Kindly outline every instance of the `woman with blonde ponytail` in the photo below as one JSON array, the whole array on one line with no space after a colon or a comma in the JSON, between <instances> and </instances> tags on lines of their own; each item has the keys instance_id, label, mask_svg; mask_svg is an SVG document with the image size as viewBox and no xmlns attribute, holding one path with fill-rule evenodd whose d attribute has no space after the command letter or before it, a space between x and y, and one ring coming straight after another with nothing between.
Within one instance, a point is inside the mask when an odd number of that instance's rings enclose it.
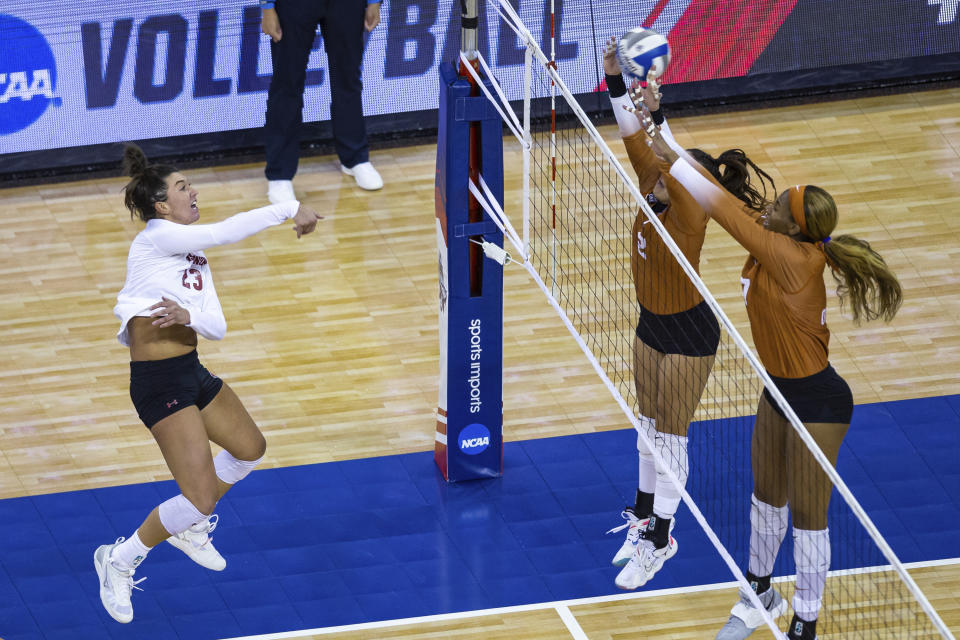
<instances>
[{"instance_id":1,"label":"woman with blonde ponytail","mask_svg":"<svg viewBox=\"0 0 960 640\"><path fill-rule=\"evenodd\" d=\"M798 185L785 191L759 215L679 156L665 140L649 116L643 122L653 151L670 165L671 174L720 225L750 253L740 277L756 350L768 374L832 465L852 418L853 400L849 387L828 362L829 331L826 321L826 289L822 273L828 267L837 282L841 304L850 306L854 320L893 319L903 299L900 284L881 256L865 242L847 234L831 238L839 217L834 199L820 187ZM775 560L787 529L788 509L793 518L796 585L793 601L794 615L786 634L789 640L814 640L830 558L830 542L826 519L832 484L767 389L760 398L752 441L753 492L750 515L749 566L745 576L761 602L774 619L786 612L787 604L770 583ZM765 621L744 592L715 640L743 640Z\"/></svg>"}]
</instances>

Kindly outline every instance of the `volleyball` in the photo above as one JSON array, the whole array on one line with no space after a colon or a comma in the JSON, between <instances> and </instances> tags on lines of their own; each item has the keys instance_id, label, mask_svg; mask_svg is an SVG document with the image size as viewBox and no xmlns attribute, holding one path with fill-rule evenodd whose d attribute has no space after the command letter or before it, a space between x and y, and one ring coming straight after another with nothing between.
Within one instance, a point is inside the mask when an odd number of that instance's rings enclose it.
<instances>
[{"instance_id":1,"label":"volleyball","mask_svg":"<svg viewBox=\"0 0 960 640\"><path fill-rule=\"evenodd\" d=\"M642 81L646 81L648 72L652 71L656 77L662 76L670 61L670 50L668 40L653 28L638 27L627 31L618 42L617 53L621 68L628 74Z\"/></svg>"}]
</instances>

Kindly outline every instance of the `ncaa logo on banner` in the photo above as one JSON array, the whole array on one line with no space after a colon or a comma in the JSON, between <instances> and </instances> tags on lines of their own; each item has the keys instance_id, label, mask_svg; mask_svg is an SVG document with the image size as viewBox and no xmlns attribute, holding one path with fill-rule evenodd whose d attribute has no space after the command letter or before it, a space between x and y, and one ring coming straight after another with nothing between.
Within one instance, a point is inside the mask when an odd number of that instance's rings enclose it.
<instances>
[{"instance_id":1,"label":"ncaa logo on banner","mask_svg":"<svg viewBox=\"0 0 960 640\"><path fill-rule=\"evenodd\" d=\"M6 14L0 14L0 135L10 134L26 128L39 119L51 102L59 104L59 98L55 98L54 91L56 84L56 64L52 50L43 35L27 22Z\"/></svg>"},{"instance_id":2,"label":"ncaa logo on banner","mask_svg":"<svg viewBox=\"0 0 960 640\"><path fill-rule=\"evenodd\" d=\"M468 455L476 455L481 453L489 447L490 441L490 432L485 426L479 423L472 423L465 427L460 433L458 439L458 446L461 451Z\"/></svg>"}]
</instances>

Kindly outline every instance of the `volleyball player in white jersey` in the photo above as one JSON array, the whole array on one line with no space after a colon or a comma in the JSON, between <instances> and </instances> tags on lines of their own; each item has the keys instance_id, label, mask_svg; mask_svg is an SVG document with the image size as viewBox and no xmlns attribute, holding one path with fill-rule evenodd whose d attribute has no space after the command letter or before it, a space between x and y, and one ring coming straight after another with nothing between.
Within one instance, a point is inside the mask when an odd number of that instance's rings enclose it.
<instances>
[{"instance_id":1,"label":"volleyball player in white jersey","mask_svg":"<svg viewBox=\"0 0 960 640\"><path fill-rule=\"evenodd\" d=\"M125 203L131 214L146 222L146 228L135 237L128 256L126 281L113 312L122 320L117 339L131 350L130 394L138 414L156 440L181 493L155 507L131 537L98 547L94 556L102 603L112 618L123 623L132 621L131 589L135 588L134 572L152 547L166 540L204 567L220 571L227 563L213 547L209 534L216 527L215 505L231 486L248 474L265 455L266 440L231 388L200 365L196 350L199 335L216 340L224 338L226 325L204 249L237 241L292 218L297 236L313 232L320 215L295 201L241 213L216 224L198 225L197 193L183 174L168 165L149 165L142 151L132 144L125 149L124 170L131 178L125 189ZM214 458L211 452L211 440L224 449Z\"/></svg>"}]
</instances>

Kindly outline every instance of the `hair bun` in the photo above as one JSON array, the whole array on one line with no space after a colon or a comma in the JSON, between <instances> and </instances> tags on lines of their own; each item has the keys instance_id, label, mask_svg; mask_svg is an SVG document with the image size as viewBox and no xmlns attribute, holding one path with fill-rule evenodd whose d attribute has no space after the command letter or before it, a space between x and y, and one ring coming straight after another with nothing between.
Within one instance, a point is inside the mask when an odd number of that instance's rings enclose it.
<instances>
[{"instance_id":1,"label":"hair bun","mask_svg":"<svg viewBox=\"0 0 960 640\"><path fill-rule=\"evenodd\" d=\"M136 144L127 144L124 149L123 160L123 173L131 177L136 177L144 174L147 168L148 164L147 158L141 149Z\"/></svg>"}]
</instances>

